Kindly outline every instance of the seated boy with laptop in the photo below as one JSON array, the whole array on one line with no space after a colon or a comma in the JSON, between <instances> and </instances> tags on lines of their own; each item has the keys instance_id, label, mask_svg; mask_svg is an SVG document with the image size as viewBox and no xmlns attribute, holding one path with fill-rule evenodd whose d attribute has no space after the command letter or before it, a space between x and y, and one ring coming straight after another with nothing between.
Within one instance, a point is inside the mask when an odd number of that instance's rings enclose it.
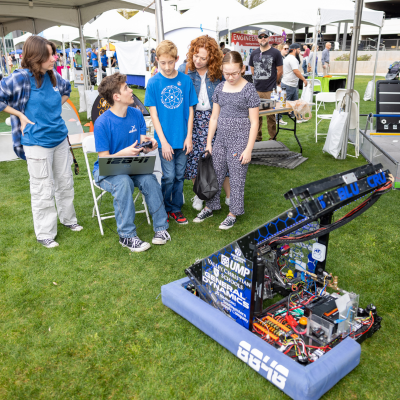
<instances>
[{"instance_id":1,"label":"seated boy with laptop","mask_svg":"<svg viewBox=\"0 0 400 400\"><path fill-rule=\"evenodd\" d=\"M99 157L136 157L142 152L146 153L157 148L157 140L145 136L146 126L142 113L138 109L128 106L133 103L132 92L126 82L126 75L116 73L103 79L98 89L100 94L112 106L96 120L94 127L95 144ZM150 248L150 244L141 240L137 235L135 223L135 206L133 200L133 193L136 185L143 194L152 217L155 234L152 240L152 244L164 244L171 239L167 231L168 227L167 216L164 205L161 188L154 174L134 175L123 174L103 176L99 175L99 167L97 160L92 171L97 185L112 194L118 233L120 244L134 252L141 252ZM137 145L146 141L152 141L152 149L138 147Z\"/></svg>"}]
</instances>

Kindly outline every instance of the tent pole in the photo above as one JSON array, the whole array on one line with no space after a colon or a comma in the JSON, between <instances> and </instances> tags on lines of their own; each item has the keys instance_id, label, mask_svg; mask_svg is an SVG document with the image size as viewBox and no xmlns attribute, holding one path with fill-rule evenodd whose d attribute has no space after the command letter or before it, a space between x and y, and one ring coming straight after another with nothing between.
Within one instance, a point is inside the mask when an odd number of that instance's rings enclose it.
<instances>
[{"instance_id":1,"label":"tent pole","mask_svg":"<svg viewBox=\"0 0 400 400\"><path fill-rule=\"evenodd\" d=\"M340 38L340 33L341 23L339 22L338 24L336 38L336 42L340 43L339 42Z\"/></svg>"},{"instance_id":2,"label":"tent pole","mask_svg":"<svg viewBox=\"0 0 400 400\"><path fill-rule=\"evenodd\" d=\"M375 87L375 82L377 70L378 58L379 53L380 49L380 44L382 28L384 20L383 19L382 24L379 29L378 41L376 55L375 63L374 67L373 80L372 79L373 84L371 88L371 101L374 101Z\"/></svg>"},{"instance_id":3,"label":"tent pole","mask_svg":"<svg viewBox=\"0 0 400 400\"><path fill-rule=\"evenodd\" d=\"M108 57L108 66L110 74L111 75L112 75L111 64L111 57ZM108 51L111 51L110 48L109 36L107 39L107 47Z\"/></svg>"},{"instance_id":4,"label":"tent pole","mask_svg":"<svg viewBox=\"0 0 400 400\"><path fill-rule=\"evenodd\" d=\"M231 44L231 34L229 26L229 17L227 17L226 20L228 31L228 45L230 48Z\"/></svg>"},{"instance_id":5,"label":"tent pole","mask_svg":"<svg viewBox=\"0 0 400 400\"><path fill-rule=\"evenodd\" d=\"M8 55L6 47L5 38L5 32L4 25L2 25L3 43L5 57L5 61L6 67L4 68L8 71L9 68L8 63ZM9 71L8 75L11 75L11 71Z\"/></svg>"},{"instance_id":6,"label":"tent pole","mask_svg":"<svg viewBox=\"0 0 400 400\"><path fill-rule=\"evenodd\" d=\"M87 76L87 60L86 47L84 39L82 21L80 8L78 6L77 8L78 20L81 48L82 64L84 79L84 89L87 90L89 89L88 81Z\"/></svg>"},{"instance_id":7,"label":"tent pole","mask_svg":"<svg viewBox=\"0 0 400 400\"><path fill-rule=\"evenodd\" d=\"M148 58L149 70L150 72L152 68L151 63L151 52L150 35L150 27L151 26L147 25L147 30L148 46Z\"/></svg>"},{"instance_id":8,"label":"tent pole","mask_svg":"<svg viewBox=\"0 0 400 400\"><path fill-rule=\"evenodd\" d=\"M36 32L36 28L35 19L32 19L33 27L33 35L34 35L38 34Z\"/></svg>"},{"instance_id":9,"label":"tent pole","mask_svg":"<svg viewBox=\"0 0 400 400\"><path fill-rule=\"evenodd\" d=\"M1 43L0 46L0 68L2 72L3 78L6 74L5 73L5 66L3 66L2 57L2 52ZM4 28L2 24L3 33L4 35Z\"/></svg>"},{"instance_id":10,"label":"tent pole","mask_svg":"<svg viewBox=\"0 0 400 400\"><path fill-rule=\"evenodd\" d=\"M65 47L64 34L62 34L62 38L63 54L63 64L64 70L67 70L66 63L66 54ZM68 80L69 78L68 73L67 71L67 75L66 73Z\"/></svg>"},{"instance_id":11,"label":"tent pole","mask_svg":"<svg viewBox=\"0 0 400 400\"><path fill-rule=\"evenodd\" d=\"M294 23L292 23L292 44L295 43L295 36Z\"/></svg>"},{"instance_id":12,"label":"tent pole","mask_svg":"<svg viewBox=\"0 0 400 400\"><path fill-rule=\"evenodd\" d=\"M318 9L318 11L317 20L314 28L313 41L314 45L313 60L313 65L311 66L312 70L312 80L311 89L313 93L314 91L315 69L316 64L317 50L318 35L317 34L318 28L320 24L320 9ZM313 101L313 97L312 95L312 99Z\"/></svg>"},{"instance_id":13,"label":"tent pole","mask_svg":"<svg viewBox=\"0 0 400 400\"><path fill-rule=\"evenodd\" d=\"M71 52L73 55L72 48L72 41L70 41L70 50L69 54L70 66L71 70L73 67L73 63L71 55Z\"/></svg>"},{"instance_id":14,"label":"tent pole","mask_svg":"<svg viewBox=\"0 0 400 400\"><path fill-rule=\"evenodd\" d=\"M102 78L102 64L101 60L100 43L100 37L98 29L97 32L97 37L98 51L97 49L98 54L97 55L99 67L98 66L97 80L97 84L100 85Z\"/></svg>"},{"instance_id":15,"label":"tent pole","mask_svg":"<svg viewBox=\"0 0 400 400\"><path fill-rule=\"evenodd\" d=\"M157 44L160 44L164 39L163 15L162 8L162 0L155 0L155 10L156 16L157 36Z\"/></svg>"},{"instance_id":16,"label":"tent pole","mask_svg":"<svg viewBox=\"0 0 400 400\"><path fill-rule=\"evenodd\" d=\"M216 24L216 39L219 46L219 17L217 17Z\"/></svg>"},{"instance_id":17,"label":"tent pole","mask_svg":"<svg viewBox=\"0 0 400 400\"><path fill-rule=\"evenodd\" d=\"M348 116L345 128L341 151L337 159L345 159L347 156L347 152L349 133L350 126L351 114L355 76L357 57L358 46L362 13L363 5L365 0L355 0L355 9L353 27L353 31L351 43L351 47L349 65L347 84L346 99L346 112L348 112Z\"/></svg>"}]
</instances>

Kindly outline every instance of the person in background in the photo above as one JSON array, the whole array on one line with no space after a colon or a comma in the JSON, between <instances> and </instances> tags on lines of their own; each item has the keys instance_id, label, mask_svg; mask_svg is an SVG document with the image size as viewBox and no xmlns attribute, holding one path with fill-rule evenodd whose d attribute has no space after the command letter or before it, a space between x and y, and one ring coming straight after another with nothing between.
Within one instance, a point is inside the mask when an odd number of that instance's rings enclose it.
<instances>
[{"instance_id":1,"label":"person in background","mask_svg":"<svg viewBox=\"0 0 400 400\"><path fill-rule=\"evenodd\" d=\"M111 66L115 67L118 67L118 63L117 52L115 51L113 55L113 65Z\"/></svg>"},{"instance_id":2,"label":"person in background","mask_svg":"<svg viewBox=\"0 0 400 400\"><path fill-rule=\"evenodd\" d=\"M5 73L9 74L8 73L7 64L6 60L5 55L2 55L1 58L1 62L5 71Z\"/></svg>"},{"instance_id":3,"label":"person in background","mask_svg":"<svg viewBox=\"0 0 400 400\"><path fill-rule=\"evenodd\" d=\"M225 48L225 42L220 42L219 47L220 45L220 49L222 52Z\"/></svg>"},{"instance_id":4,"label":"person in background","mask_svg":"<svg viewBox=\"0 0 400 400\"><path fill-rule=\"evenodd\" d=\"M93 47L92 50L91 54L92 66L94 68L98 68L99 64L98 63L98 57L97 52L95 47Z\"/></svg>"},{"instance_id":5,"label":"person in background","mask_svg":"<svg viewBox=\"0 0 400 400\"><path fill-rule=\"evenodd\" d=\"M163 175L162 180L162 191L166 211L178 224L183 225L189 223L182 213L184 176L188 154L192 151L193 107L198 101L193 83L189 77L175 69L176 63L179 59L178 50L174 43L168 40L164 40L157 46L156 57L159 67L159 72L148 81L145 97L145 106L150 107L150 113L155 131L155 135L158 145Z\"/></svg>"},{"instance_id":6,"label":"person in background","mask_svg":"<svg viewBox=\"0 0 400 400\"><path fill-rule=\"evenodd\" d=\"M308 72L311 72L312 70L314 53L315 45L313 45L309 56L308 63ZM319 48L317 44L316 49L316 55L315 72L316 77L318 74L318 50Z\"/></svg>"},{"instance_id":7,"label":"person in background","mask_svg":"<svg viewBox=\"0 0 400 400\"><path fill-rule=\"evenodd\" d=\"M59 53L59 65L62 66L64 65L64 55L63 53Z\"/></svg>"},{"instance_id":8,"label":"person in background","mask_svg":"<svg viewBox=\"0 0 400 400\"><path fill-rule=\"evenodd\" d=\"M106 54L106 50L102 50L101 53L101 59L102 69L105 73L106 71L107 66L108 68L108 58Z\"/></svg>"},{"instance_id":9,"label":"person in background","mask_svg":"<svg viewBox=\"0 0 400 400\"><path fill-rule=\"evenodd\" d=\"M75 67L79 67L80 69L82 66L82 58L80 50L76 50L78 51L76 52L74 57L75 63Z\"/></svg>"},{"instance_id":10,"label":"person in background","mask_svg":"<svg viewBox=\"0 0 400 400\"><path fill-rule=\"evenodd\" d=\"M13 61L11 56L12 55L8 54L8 62L10 74L12 71L13 65Z\"/></svg>"},{"instance_id":11,"label":"person in background","mask_svg":"<svg viewBox=\"0 0 400 400\"><path fill-rule=\"evenodd\" d=\"M198 99L198 104L194 106L194 116L192 141L193 145L193 151L188 154L185 175L185 179L195 181L199 159L206 149L209 123L213 107L212 97L215 89L223 79L221 68L222 66L222 59L221 52L216 41L210 37L205 35L192 40L187 57L188 63L185 71L192 80ZM192 198L193 208L199 211L203 208L203 201L196 196ZM224 182L224 189L227 196L225 202L229 205L230 188L229 183L229 178L227 177Z\"/></svg>"},{"instance_id":12,"label":"person in background","mask_svg":"<svg viewBox=\"0 0 400 400\"><path fill-rule=\"evenodd\" d=\"M245 184L248 167L257 134L260 99L253 85L245 80L242 76L245 70L241 56L236 50L225 55L222 64L222 72L226 80L218 85L214 92L212 100L214 104L209 126L206 151L212 154L212 159L218 182L219 190L213 198L206 202L206 206L197 216L193 222L200 223L206 219L213 216L213 211L221 209L220 198L221 191L228 169L230 174L231 196L229 208L229 213L223 222L219 225L219 229L227 230L233 227L236 222L238 215L244 214L244 202ZM218 124L218 133L213 145L212 141Z\"/></svg>"},{"instance_id":13,"label":"person in background","mask_svg":"<svg viewBox=\"0 0 400 400\"><path fill-rule=\"evenodd\" d=\"M310 50L306 44L303 45L304 52L302 54L303 59L302 66L302 68L305 75L307 72L308 58L310 54Z\"/></svg>"},{"instance_id":14,"label":"person in background","mask_svg":"<svg viewBox=\"0 0 400 400\"><path fill-rule=\"evenodd\" d=\"M15 67L17 64L17 60L15 54L12 54L11 58L12 56L12 62Z\"/></svg>"},{"instance_id":15,"label":"person in background","mask_svg":"<svg viewBox=\"0 0 400 400\"><path fill-rule=\"evenodd\" d=\"M277 48L281 53L283 59L284 58L288 55L289 51L289 45L285 43L281 43Z\"/></svg>"},{"instance_id":16,"label":"person in background","mask_svg":"<svg viewBox=\"0 0 400 400\"><path fill-rule=\"evenodd\" d=\"M284 59L283 68L283 75L281 85L282 89L286 89L287 97L287 101L291 101L298 100L298 83L299 79L301 79L305 88L307 86L307 82L306 78L304 78L299 69L299 64L298 57L300 53L300 46L297 42L289 46L289 52L288 56ZM305 122L305 120L298 120L297 123Z\"/></svg>"},{"instance_id":17,"label":"person in background","mask_svg":"<svg viewBox=\"0 0 400 400\"><path fill-rule=\"evenodd\" d=\"M273 43L272 46L273 48L277 49L278 48L278 44L277 43Z\"/></svg>"},{"instance_id":18,"label":"person in background","mask_svg":"<svg viewBox=\"0 0 400 400\"><path fill-rule=\"evenodd\" d=\"M155 61L156 55L154 47L152 50L151 48L150 56L150 60L151 66L153 66Z\"/></svg>"},{"instance_id":19,"label":"person in background","mask_svg":"<svg viewBox=\"0 0 400 400\"><path fill-rule=\"evenodd\" d=\"M330 66L330 53L329 53L332 46L330 42L328 42L325 44L325 48L322 52L321 58L321 62L323 70L324 75L325 75L329 74Z\"/></svg>"},{"instance_id":20,"label":"person in background","mask_svg":"<svg viewBox=\"0 0 400 400\"><path fill-rule=\"evenodd\" d=\"M71 156L67 137L68 130L62 116L62 106L69 98L71 91L71 85L58 74L54 69L56 49L55 44L37 35L28 38L23 47L22 69L18 69L11 75L0 82L0 111L5 111L11 115L14 150L21 159L26 157L30 181L31 202L35 234L38 242L48 249L59 245L54 240L57 234L57 215L64 226L72 231L80 231L84 228L78 224L73 203L74 197L73 177L71 169Z\"/></svg>"},{"instance_id":21,"label":"person in background","mask_svg":"<svg viewBox=\"0 0 400 400\"><path fill-rule=\"evenodd\" d=\"M287 37L286 33L284 29L282 29L282 31L281 35L283 38L284 39L284 43L286 43L287 39Z\"/></svg>"},{"instance_id":22,"label":"person in background","mask_svg":"<svg viewBox=\"0 0 400 400\"><path fill-rule=\"evenodd\" d=\"M229 48L224 48L222 52L224 56L231 51Z\"/></svg>"},{"instance_id":23,"label":"person in background","mask_svg":"<svg viewBox=\"0 0 400 400\"><path fill-rule=\"evenodd\" d=\"M156 74L158 73L158 63L156 59L154 62L154 65L151 70L151 77L152 77Z\"/></svg>"},{"instance_id":24,"label":"person in background","mask_svg":"<svg viewBox=\"0 0 400 400\"><path fill-rule=\"evenodd\" d=\"M278 50L271 47L267 30L263 29L258 31L258 40L260 47L256 49L251 53L249 63L254 80L254 84L260 98L270 99L272 91L280 82L282 76L283 66L282 68L283 62L281 54ZM272 139L276 136L276 124L275 115L272 114L267 116L269 138ZM259 126L256 141L262 141L262 118L260 115L259 120Z\"/></svg>"},{"instance_id":25,"label":"person in background","mask_svg":"<svg viewBox=\"0 0 400 400\"><path fill-rule=\"evenodd\" d=\"M178 67L178 72L180 72L185 73L186 69L187 61L187 59L185 59L182 64Z\"/></svg>"},{"instance_id":26,"label":"person in background","mask_svg":"<svg viewBox=\"0 0 400 400\"><path fill-rule=\"evenodd\" d=\"M92 54L90 50L87 54L87 65L92 66Z\"/></svg>"}]
</instances>

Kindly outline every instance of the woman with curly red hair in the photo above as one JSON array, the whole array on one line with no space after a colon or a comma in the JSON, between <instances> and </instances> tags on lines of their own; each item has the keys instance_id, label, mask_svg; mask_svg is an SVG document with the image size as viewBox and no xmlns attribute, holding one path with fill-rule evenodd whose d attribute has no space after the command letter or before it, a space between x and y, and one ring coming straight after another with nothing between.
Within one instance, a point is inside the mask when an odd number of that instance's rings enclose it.
<instances>
[{"instance_id":1,"label":"woman with curly red hair","mask_svg":"<svg viewBox=\"0 0 400 400\"><path fill-rule=\"evenodd\" d=\"M222 74L222 61L223 55L216 41L207 35L204 35L192 40L187 57L187 62L185 72L191 78L194 85L199 102L194 108L195 112L193 126L193 151L188 155L185 175L185 179L190 179L194 182L197 175L197 167L200 155L205 151L207 143L208 128L213 106L212 98L215 88L224 80ZM203 207L203 201L196 196L192 199L194 208L200 211ZM230 194L229 185L229 178L225 179L224 188L227 196L226 202L229 206L229 198Z\"/></svg>"}]
</instances>

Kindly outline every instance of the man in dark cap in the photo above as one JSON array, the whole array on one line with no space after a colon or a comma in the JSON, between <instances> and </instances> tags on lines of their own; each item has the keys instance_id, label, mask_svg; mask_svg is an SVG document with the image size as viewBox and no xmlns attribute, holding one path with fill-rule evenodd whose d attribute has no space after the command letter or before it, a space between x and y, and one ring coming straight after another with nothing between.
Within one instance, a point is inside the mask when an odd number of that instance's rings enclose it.
<instances>
[{"instance_id":1,"label":"man in dark cap","mask_svg":"<svg viewBox=\"0 0 400 400\"><path fill-rule=\"evenodd\" d=\"M300 46L298 43L294 43L289 46L289 54L285 58L283 64L283 76L281 84L282 89L285 87L287 95L287 100L290 101L298 100L298 85L299 79L301 79L305 88L307 85L307 80L304 78L299 69L300 61L299 63ZM303 122L303 120L299 120L301 121L296 122Z\"/></svg>"},{"instance_id":2,"label":"man in dark cap","mask_svg":"<svg viewBox=\"0 0 400 400\"><path fill-rule=\"evenodd\" d=\"M260 47L251 53L249 62L255 86L260 98L269 99L273 90L281 80L283 60L280 51L272 47L269 43L269 32L265 29L258 30L258 40ZM271 139L275 138L276 132L276 126L275 115L267 115L268 128L268 132ZM256 141L262 141L262 117L259 117L259 127Z\"/></svg>"}]
</instances>

